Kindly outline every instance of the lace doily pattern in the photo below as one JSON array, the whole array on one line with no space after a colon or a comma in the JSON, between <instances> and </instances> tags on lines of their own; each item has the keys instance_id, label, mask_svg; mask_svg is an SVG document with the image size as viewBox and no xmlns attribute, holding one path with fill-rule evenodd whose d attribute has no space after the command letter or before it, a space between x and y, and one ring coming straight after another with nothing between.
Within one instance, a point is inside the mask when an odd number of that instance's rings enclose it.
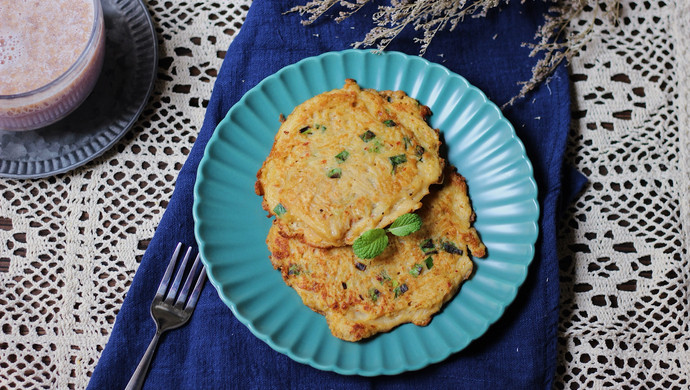
<instances>
[{"instance_id":1,"label":"lace doily pattern","mask_svg":"<svg viewBox=\"0 0 690 390\"><path fill-rule=\"evenodd\" d=\"M565 210L559 229L562 291L556 388L689 388L690 384L690 329L688 244L690 229L682 223L690 220L690 89L684 84L690 77L686 64L690 63L690 5L683 1L661 2L623 0L620 26L598 18L594 9L583 16L581 27L595 19L595 37L572 62L573 118L567 160L588 176L590 183L577 202ZM175 179L195 140L214 81L228 45L241 26L251 1L215 2L168 2L150 0L147 5L157 27L160 59L157 85L146 109L132 131L104 156L70 173L44 179L23 181L0 179L0 339L0 388L85 388L110 334L116 315L141 258L172 193Z\"/></svg>"},{"instance_id":2,"label":"lace doily pattern","mask_svg":"<svg viewBox=\"0 0 690 390\"><path fill-rule=\"evenodd\" d=\"M595 37L571 64L573 93L572 122L567 159L589 178L590 183L577 202L565 211L560 229L561 299L557 388L634 388L687 389L690 385L690 326L688 246L688 199L690 176L688 169L688 93L686 68L688 63L688 7L683 0L664 2L622 0L619 26L597 18L597 10L592 10L583 16L582 27L594 20Z\"/></svg>"},{"instance_id":3,"label":"lace doily pattern","mask_svg":"<svg viewBox=\"0 0 690 390\"><path fill-rule=\"evenodd\" d=\"M0 308L0 388L84 388L108 339L117 313L141 258L170 198L178 172L192 147L201 126L213 83L229 45L244 20L251 0L236 0L231 3L206 1L190 2L149 1L147 5L157 30L160 60L155 90L144 112L133 129L105 155L72 172L40 180L0 180Z\"/></svg>"}]
</instances>

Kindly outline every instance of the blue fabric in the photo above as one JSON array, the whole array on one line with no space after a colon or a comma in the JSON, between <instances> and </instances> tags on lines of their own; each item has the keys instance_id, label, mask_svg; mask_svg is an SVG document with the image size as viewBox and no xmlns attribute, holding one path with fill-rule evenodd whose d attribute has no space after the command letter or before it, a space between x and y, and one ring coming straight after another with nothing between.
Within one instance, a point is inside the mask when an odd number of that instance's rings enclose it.
<instances>
[{"instance_id":1,"label":"blue fabric","mask_svg":"<svg viewBox=\"0 0 690 390\"><path fill-rule=\"evenodd\" d=\"M556 251L556 220L561 192L563 158L569 124L569 86L565 67L561 65L548 85L543 86L504 112L525 144L540 189L541 231L536 253L528 278L504 316L466 349L422 370L391 377L368 378L324 372L295 362L261 342L236 320L210 284L206 285L189 326L164 334L144 388L298 388L302 389L411 388L535 389L551 387L555 369L559 287L558 262ZM154 325L148 313L150 303L176 241L193 243L192 202L196 170L206 144L216 125L244 93L268 75L303 58L328 51L348 49L350 43L361 40L370 27L374 6L367 6L341 24L331 20L337 9L308 27L301 26L299 14L284 14L295 2L255 0L240 32L230 47L216 82L204 123L193 149L176 182L176 188L158 229L140 265L90 383L92 389L123 389L154 333ZM440 32L424 56L462 75L500 106L519 91L518 81L529 79L536 59L528 57L529 49L521 46L522 42L530 42L543 19L545 4L513 1L499 12L491 12L487 18L468 18L453 32ZM414 31L407 29L389 48L415 55L419 46L413 42ZM581 187L577 174L566 181Z\"/></svg>"}]
</instances>

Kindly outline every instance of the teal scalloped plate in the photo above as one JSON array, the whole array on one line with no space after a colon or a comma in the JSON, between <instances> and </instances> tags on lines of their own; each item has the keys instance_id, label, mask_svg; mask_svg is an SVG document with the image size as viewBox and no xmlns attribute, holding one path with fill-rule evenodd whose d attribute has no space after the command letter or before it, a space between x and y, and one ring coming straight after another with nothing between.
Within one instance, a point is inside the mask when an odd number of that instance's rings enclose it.
<instances>
[{"instance_id":1,"label":"teal scalloped plate","mask_svg":"<svg viewBox=\"0 0 690 390\"><path fill-rule=\"evenodd\" d=\"M193 209L196 237L210 280L236 317L255 335L276 350L299 362L324 370L368 376L399 373L419 369L461 350L484 333L490 325L499 319L525 279L537 236L539 210L536 185L531 164L512 126L482 92L442 66L418 57L395 52L376 54L369 51L347 50L340 52L330 52L295 63L266 78L245 94L218 125L206 148L198 170ZM448 147L448 159L467 180L470 194L477 216L475 225L488 249L486 259L475 259L476 273L462 287L460 291L426 327L406 324L362 342L346 342L332 336L323 317L305 306L295 291L285 285L279 272L272 269L265 240L271 221L261 206L262 199L253 192L256 174L271 149L281 113L288 115L296 105L320 93L343 86L345 78L354 78L362 87L383 90L402 90L432 109L431 126L440 129Z\"/></svg>"}]
</instances>

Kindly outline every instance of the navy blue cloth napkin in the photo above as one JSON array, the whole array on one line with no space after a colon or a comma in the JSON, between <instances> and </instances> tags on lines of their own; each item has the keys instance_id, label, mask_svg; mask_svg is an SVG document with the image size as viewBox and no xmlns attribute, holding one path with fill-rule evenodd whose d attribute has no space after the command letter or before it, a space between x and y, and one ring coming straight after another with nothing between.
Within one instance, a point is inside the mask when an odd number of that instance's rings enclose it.
<instances>
[{"instance_id":1,"label":"navy blue cloth napkin","mask_svg":"<svg viewBox=\"0 0 690 390\"><path fill-rule=\"evenodd\" d=\"M514 302L499 321L466 349L424 369L395 376L368 378L321 371L296 362L273 350L250 333L221 301L212 285L206 284L195 313L187 326L163 335L144 387L166 389L189 388L316 388L456 388L523 389L550 388L555 371L559 286L558 263L556 248L556 218L561 191L563 158L569 124L569 85L565 67L561 66L549 82L504 111L524 143L534 167L542 213L536 254L527 279ZM154 333L154 324L149 315L149 305L176 242L194 243L192 214L193 190L197 168L205 147L216 125L243 94L264 78L298 60L328 51L348 49L351 43L360 40L372 26L371 17L376 7L367 6L340 24L331 20L337 9L308 27L302 26L299 14L283 14L293 6L307 1L283 1L255 0L240 32L230 47L217 79L202 129L186 163L180 172L172 198L137 272L90 383L92 389L121 389L126 384ZM501 106L519 91L518 81L529 79L536 58L528 58L529 49L520 46L524 42L531 42L545 12L545 4L513 1L499 12L491 11L487 18L467 18L454 32L439 32L424 57L444 65L484 91L490 99ZM416 55L419 47L412 39L415 31L408 29L388 48Z\"/></svg>"}]
</instances>

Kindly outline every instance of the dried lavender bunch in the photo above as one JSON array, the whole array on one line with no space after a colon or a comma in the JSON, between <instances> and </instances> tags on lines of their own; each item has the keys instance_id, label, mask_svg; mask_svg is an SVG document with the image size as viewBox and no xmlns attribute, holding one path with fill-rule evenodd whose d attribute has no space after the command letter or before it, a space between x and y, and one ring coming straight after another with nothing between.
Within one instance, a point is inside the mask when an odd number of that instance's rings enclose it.
<instances>
[{"instance_id":1,"label":"dried lavender bunch","mask_svg":"<svg viewBox=\"0 0 690 390\"><path fill-rule=\"evenodd\" d=\"M545 16L545 21L536 33L537 43L523 43L532 49L530 57L543 55L533 67L531 80L519 83L522 85L519 94L506 103L504 107L512 104L546 80L563 60L569 61L591 38L595 20L599 11L603 11L610 20L618 20L619 0L545 0L553 3ZM404 28L411 25L417 31L422 30L422 37L413 38L420 46L419 55L423 55L436 34L440 31L447 29L453 31L466 16L483 17L490 10L511 0L477 0L470 2L463 0L391 0L389 5L378 7L372 18L375 25L361 41L353 43L353 47L374 47L378 50L384 50L401 32ZM294 7L287 12L297 12L308 17L301 22L306 25L311 24L335 5L343 7L335 19L338 23L356 12L371 0L311 0L303 5ZM592 18L581 32L575 32L574 24L580 21L583 13L593 13Z\"/></svg>"},{"instance_id":2,"label":"dried lavender bunch","mask_svg":"<svg viewBox=\"0 0 690 390\"><path fill-rule=\"evenodd\" d=\"M423 38L415 38L415 42L420 43L420 55L423 55L436 33L447 28L452 31L465 16L484 16L489 9L497 7L502 0L477 0L468 4L467 0L391 0L390 6L379 6L377 11L372 18L376 26L370 30L362 41L352 44L356 48L364 46L375 47L379 50L384 50L390 43L406 26L411 25L417 30L423 30ZM303 5L294 7L287 12L298 12L302 15L309 15L302 23L307 25L312 23L334 6L338 4L346 11L340 11L335 20L339 22L350 16L371 0L313 0Z\"/></svg>"}]
</instances>

